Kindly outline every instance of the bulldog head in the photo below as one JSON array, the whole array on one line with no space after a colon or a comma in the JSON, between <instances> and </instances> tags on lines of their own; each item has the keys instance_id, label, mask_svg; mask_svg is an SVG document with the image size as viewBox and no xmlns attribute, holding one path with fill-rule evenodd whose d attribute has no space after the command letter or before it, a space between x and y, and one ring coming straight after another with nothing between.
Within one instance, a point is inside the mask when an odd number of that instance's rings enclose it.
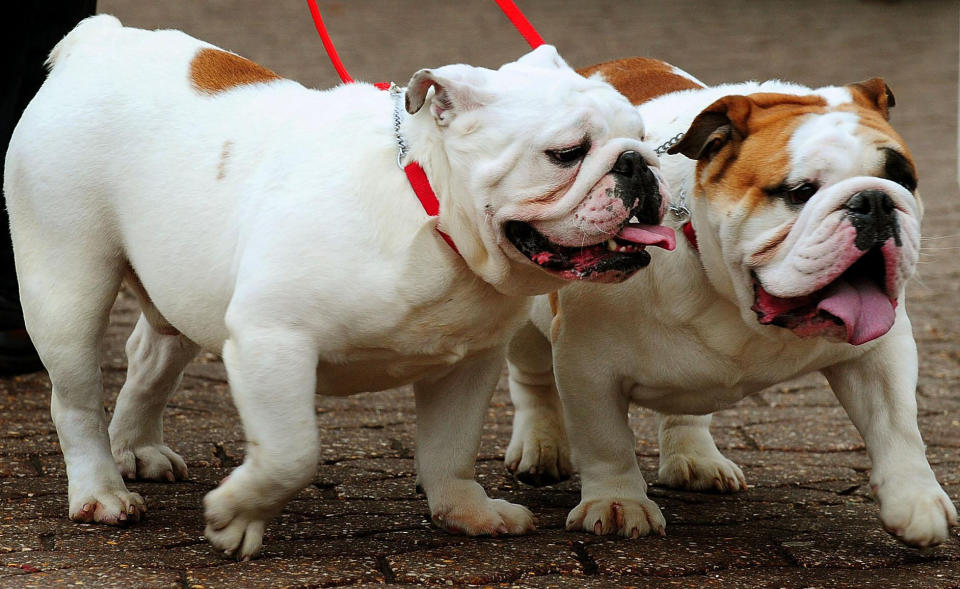
<instances>
[{"instance_id":1,"label":"bulldog head","mask_svg":"<svg viewBox=\"0 0 960 589\"><path fill-rule=\"evenodd\" d=\"M407 88L406 107L411 116L405 127L411 142L411 157L422 162L441 201L440 226L451 235L471 269L500 290L512 294L533 294L555 290L562 280L622 281L650 262L645 246L673 247L673 230L658 225L663 215L665 189L655 154L640 141L645 131L636 109L608 84L579 76L560 58L553 47L543 46L496 71L457 64L415 73Z\"/></svg>"},{"instance_id":2,"label":"bulldog head","mask_svg":"<svg viewBox=\"0 0 960 589\"><path fill-rule=\"evenodd\" d=\"M894 105L894 96L879 77L862 83L793 94L769 93L725 96L697 115L682 141L670 150L697 160L693 221L707 271L722 265L745 319L788 329L801 338L823 337L859 345L884 335L893 325L899 299L917 264L922 207L918 196L916 167L903 141L888 123L888 109Z\"/></svg>"}]
</instances>

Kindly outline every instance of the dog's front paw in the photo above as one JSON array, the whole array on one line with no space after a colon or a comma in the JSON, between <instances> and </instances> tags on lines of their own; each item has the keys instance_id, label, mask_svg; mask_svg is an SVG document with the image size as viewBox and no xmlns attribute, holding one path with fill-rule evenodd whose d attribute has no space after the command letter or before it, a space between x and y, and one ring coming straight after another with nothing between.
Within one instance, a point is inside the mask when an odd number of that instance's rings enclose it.
<instances>
[{"instance_id":1,"label":"dog's front paw","mask_svg":"<svg viewBox=\"0 0 960 589\"><path fill-rule=\"evenodd\" d=\"M443 485L445 491L441 497L427 489L428 501L430 505L432 522L438 527L452 533L473 536L492 536L525 534L536 529L532 513L527 508L499 499L490 499L476 481L455 481Z\"/></svg>"},{"instance_id":2,"label":"dog's front paw","mask_svg":"<svg viewBox=\"0 0 960 589\"><path fill-rule=\"evenodd\" d=\"M112 525L124 525L138 521L147 510L144 500L139 494L130 492L123 488L117 489L104 489L95 491L77 490L71 489L69 493L69 516L72 520L85 523L94 522Z\"/></svg>"},{"instance_id":3,"label":"dog's front paw","mask_svg":"<svg viewBox=\"0 0 960 589\"><path fill-rule=\"evenodd\" d=\"M658 482L669 487L693 491L704 491L711 490L722 493L738 492L747 488L744 474L738 465L717 451L707 454L697 453L675 453L662 457L658 474Z\"/></svg>"},{"instance_id":4,"label":"dog's front paw","mask_svg":"<svg viewBox=\"0 0 960 589\"><path fill-rule=\"evenodd\" d=\"M949 536L949 527L958 525L957 510L949 497L935 481L925 484L903 484L902 479L899 485L894 481L873 490L880 503L880 518L886 530L899 540L910 546L921 548L938 545L947 540Z\"/></svg>"},{"instance_id":5,"label":"dog's front paw","mask_svg":"<svg viewBox=\"0 0 960 589\"><path fill-rule=\"evenodd\" d=\"M652 534L665 535L665 519L656 503L644 496L632 498L613 497L584 500L569 513L565 527L569 531L583 530L598 535L606 535L617 534L624 537L635 538Z\"/></svg>"},{"instance_id":6,"label":"dog's front paw","mask_svg":"<svg viewBox=\"0 0 960 589\"><path fill-rule=\"evenodd\" d=\"M181 457L167 446L162 444L149 444L135 447L114 447L113 452L114 459L123 477L127 479L162 481L186 480L188 472L186 464Z\"/></svg>"},{"instance_id":7,"label":"dog's front paw","mask_svg":"<svg viewBox=\"0 0 960 589\"><path fill-rule=\"evenodd\" d=\"M454 534L462 534L470 536L492 536L524 534L535 530L533 514L526 508L500 499L488 499L482 504L463 504L431 512L431 519L436 526Z\"/></svg>"},{"instance_id":8,"label":"dog's front paw","mask_svg":"<svg viewBox=\"0 0 960 589\"><path fill-rule=\"evenodd\" d=\"M255 498L246 497L243 488L237 488L228 476L219 486L204 497L205 536L215 548L221 551L228 557L235 557L239 560L249 560L259 553L266 524L273 516L259 509L248 509L246 505L257 504Z\"/></svg>"},{"instance_id":9,"label":"dog's front paw","mask_svg":"<svg viewBox=\"0 0 960 589\"><path fill-rule=\"evenodd\" d=\"M568 444L562 422L557 423L537 421L535 416L526 418L519 413L514 425L512 436L505 455L505 466L521 482L538 487L552 484L568 479L573 471Z\"/></svg>"}]
</instances>

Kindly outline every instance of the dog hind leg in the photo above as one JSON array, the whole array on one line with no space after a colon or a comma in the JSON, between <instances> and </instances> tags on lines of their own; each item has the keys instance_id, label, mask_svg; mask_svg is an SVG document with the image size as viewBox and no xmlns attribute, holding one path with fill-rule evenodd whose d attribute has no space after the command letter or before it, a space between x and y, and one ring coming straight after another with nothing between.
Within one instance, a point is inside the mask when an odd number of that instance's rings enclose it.
<instances>
[{"instance_id":1,"label":"dog hind leg","mask_svg":"<svg viewBox=\"0 0 960 589\"><path fill-rule=\"evenodd\" d=\"M71 247L59 247L63 239L51 239L41 231L32 231L41 225L21 223L15 239L23 310L28 331L49 374L52 385L51 411L66 464L68 477L69 516L78 521L120 524L139 519L146 508L141 496L127 490L111 454L103 401L103 390L100 366L101 344L121 279L119 257L91 240L70 240Z\"/></svg>"},{"instance_id":2,"label":"dog hind leg","mask_svg":"<svg viewBox=\"0 0 960 589\"><path fill-rule=\"evenodd\" d=\"M129 479L160 480L172 481L187 478L187 468L182 458L163 443L163 411L168 399L178 388L184 367L196 356L199 346L166 325L155 328L144 311L126 345L128 367L126 380L119 394L109 429L112 453L122 475ZM153 305L140 295L141 305Z\"/></svg>"},{"instance_id":3,"label":"dog hind leg","mask_svg":"<svg viewBox=\"0 0 960 589\"><path fill-rule=\"evenodd\" d=\"M660 455L659 482L667 486L694 491L714 490L720 493L746 490L746 482L742 470L719 451L709 431L712 415L668 415L657 413L659 432Z\"/></svg>"},{"instance_id":4,"label":"dog hind leg","mask_svg":"<svg viewBox=\"0 0 960 589\"><path fill-rule=\"evenodd\" d=\"M532 323L528 322L515 334L508 347L509 389L515 411L511 439L505 455L505 465L521 482L536 486L549 485L569 478L573 471L561 405L554 378L550 343Z\"/></svg>"}]
</instances>

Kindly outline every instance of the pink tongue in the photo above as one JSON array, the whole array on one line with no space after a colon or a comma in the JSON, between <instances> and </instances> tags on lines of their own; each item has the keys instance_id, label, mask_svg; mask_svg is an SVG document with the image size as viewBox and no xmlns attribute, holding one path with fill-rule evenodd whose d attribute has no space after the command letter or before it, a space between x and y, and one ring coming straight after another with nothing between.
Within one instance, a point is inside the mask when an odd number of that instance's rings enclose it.
<instances>
[{"instance_id":1,"label":"pink tongue","mask_svg":"<svg viewBox=\"0 0 960 589\"><path fill-rule=\"evenodd\" d=\"M894 304L875 283L869 280L856 280L852 282L842 279L832 285L830 294L818 303L817 310L826 312L842 320L846 328L847 341L854 345L860 345L884 335L893 325L895 318Z\"/></svg>"},{"instance_id":2,"label":"pink tongue","mask_svg":"<svg viewBox=\"0 0 960 589\"><path fill-rule=\"evenodd\" d=\"M624 227L617 236L618 238L638 244L660 247L672 252L675 247L675 233L672 228L660 225L647 225L631 224Z\"/></svg>"}]
</instances>

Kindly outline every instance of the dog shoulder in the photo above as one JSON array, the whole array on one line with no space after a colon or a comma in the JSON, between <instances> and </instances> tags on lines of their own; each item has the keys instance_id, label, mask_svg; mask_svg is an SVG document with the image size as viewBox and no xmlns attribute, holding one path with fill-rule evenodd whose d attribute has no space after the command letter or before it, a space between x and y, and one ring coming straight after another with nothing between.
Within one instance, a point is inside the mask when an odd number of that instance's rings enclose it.
<instances>
[{"instance_id":1,"label":"dog shoulder","mask_svg":"<svg viewBox=\"0 0 960 589\"><path fill-rule=\"evenodd\" d=\"M690 74L668 63L655 59L639 57L633 57L603 63L578 70L580 74L586 77L598 77L613 86L634 104L638 105L663 95L686 90L701 89L706 86Z\"/></svg>"}]
</instances>

